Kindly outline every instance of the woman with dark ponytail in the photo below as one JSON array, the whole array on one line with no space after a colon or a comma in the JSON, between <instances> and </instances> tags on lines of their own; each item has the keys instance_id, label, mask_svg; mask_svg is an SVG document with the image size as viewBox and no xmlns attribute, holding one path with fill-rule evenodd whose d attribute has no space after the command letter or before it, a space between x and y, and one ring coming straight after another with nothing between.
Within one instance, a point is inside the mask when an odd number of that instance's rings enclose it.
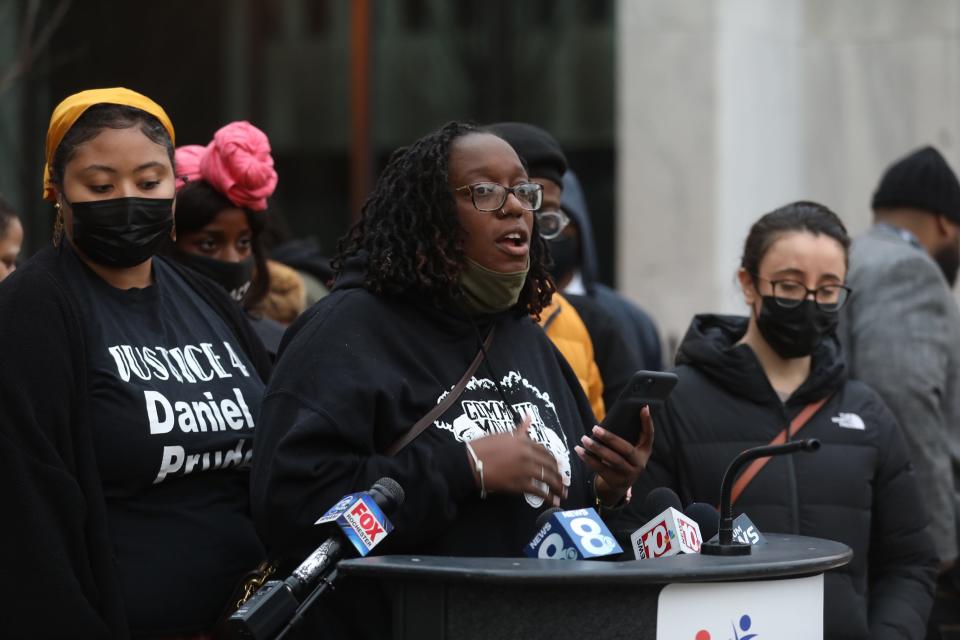
<instances>
[{"instance_id":1,"label":"woman with dark ponytail","mask_svg":"<svg viewBox=\"0 0 960 640\"><path fill-rule=\"evenodd\" d=\"M913 473L898 425L880 397L864 384L847 379L843 355L835 334L841 309L851 292L844 284L850 240L841 221L830 209L812 202L795 202L765 215L750 228L737 277L750 316L696 315L676 355L679 383L661 410L654 411L659 432L648 470L633 489L641 496L658 486L673 487L686 504L695 500L717 505L723 472L732 459L745 449L798 438L818 438L824 446L814 454L770 458L751 482L736 490L735 513L746 513L762 532L806 535L842 541L854 550L852 562L825 575L824 637L832 639L923 639L937 563ZM640 514L629 509L624 518L641 527Z\"/></svg>"}]
</instances>

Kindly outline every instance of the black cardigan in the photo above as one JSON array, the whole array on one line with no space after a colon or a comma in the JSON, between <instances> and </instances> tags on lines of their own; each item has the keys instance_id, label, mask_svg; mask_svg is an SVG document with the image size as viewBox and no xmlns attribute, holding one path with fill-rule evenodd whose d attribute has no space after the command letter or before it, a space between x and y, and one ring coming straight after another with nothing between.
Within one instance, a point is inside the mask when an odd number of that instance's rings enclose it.
<instances>
[{"instance_id":1,"label":"black cardigan","mask_svg":"<svg viewBox=\"0 0 960 640\"><path fill-rule=\"evenodd\" d=\"M0 626L5 637L47 637L126 638L129 633L106 520L106 508L87 415L87 369L83 321L77 300L67 285L60 251L48 246L0 285L0 486L4 487L8 517L2 530L4 576L0 583ZM238 306L215 284L173 263L168 262L228 325L265 383L270 373L269 357L247 324Z\"/></svg>"}]
</instances>

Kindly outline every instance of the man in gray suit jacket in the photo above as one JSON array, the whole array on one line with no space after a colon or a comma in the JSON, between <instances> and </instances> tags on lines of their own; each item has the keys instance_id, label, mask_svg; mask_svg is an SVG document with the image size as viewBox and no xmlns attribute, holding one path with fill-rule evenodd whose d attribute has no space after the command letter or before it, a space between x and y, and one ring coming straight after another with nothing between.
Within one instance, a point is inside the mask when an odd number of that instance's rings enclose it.
<instances>
[{"instance_id":1,"label":"man in gray suit jacket","mask_svg":"<svg viewBox=\"0 0 960 640\"><path fill-rule=\"evenodd\" d=\"M853 242L847 283L854 291L846 306L840 332L853 378L866 382L881 395L902 427L931 520L930 531L942 562L939 590L952 589L950 571L958 556L958 518L960 514L960 311L951 291L960 263L960 182L939 152L929 146L904 157L887 169L873 198L875 225Z\"/></svg>"}]
</instances>

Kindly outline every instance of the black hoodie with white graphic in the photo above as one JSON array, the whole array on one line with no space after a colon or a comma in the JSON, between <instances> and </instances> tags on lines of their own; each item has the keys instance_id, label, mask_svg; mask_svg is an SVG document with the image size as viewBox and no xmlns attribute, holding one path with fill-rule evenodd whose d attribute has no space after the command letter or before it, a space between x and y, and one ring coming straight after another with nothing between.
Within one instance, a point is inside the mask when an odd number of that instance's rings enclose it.
<instances>
[{"instance_id":1,"label":"black hoodie with white graphic","mask_svg":"<svg viewBox=\"0 0 960 640\"><path fill-rule=\"evenodd\" d=\"M814 351L809 378L784 402L780 400L750 346L737 344L747 330L747 317L702 315L695 317L677 355L679 383L662 409L654 413L656 435L652 460L634 488L635 504L643 504L643 497L654 487L667 486L676 490L685 504L695 500L718 505L722 474L732 459L744 449L769 444L805 406L830 395L830 399L793 438L819 438L823 446L817 453L773 457L738 499L733 512L747 514L763 533L792 533L836 540L853 548L855 558L846 566L825 574L825 638L923 638L931 602L937 560L926 529L927 521L898 424L879 396L863 383L848 380L839 344L832 335ZM637 528L643 525L639 514L630 510L621 518Z\"/></svg>"},{"instance_id":2,"label":"black hoodie with white graphic","mask_svg":"<svg viewBox=\"0 0 960 640\"><path fill-rule=\"evenodd\" d=\"M255 520L272 553L293 559L320 542L313 522L346 493L366 489L383 475L396 479L406 492L406 502L391 519L396 528L378 552L479 556L518 556L533 534L537 516L546 507L537 496L493 494L481 501L464 442L512 429L514 424L497 388L497 382L516 413L533 417L529 435L552 452L570 483L565 509L592 505L592 474L573 449L594 421L591 409L574 374L543 332L529 317L510 312L479 319L475 328L469 319L411 299L375 295L362 287L362 262L354 259L332 293L309 310L289 330L263 404L255 440L252 495ZM497 329L487 357L454 405L410 445L391 458L381 453L442 400L460 379L478 351L478 333L484 336L494 323Z\"/></svg>"}]
</instances>

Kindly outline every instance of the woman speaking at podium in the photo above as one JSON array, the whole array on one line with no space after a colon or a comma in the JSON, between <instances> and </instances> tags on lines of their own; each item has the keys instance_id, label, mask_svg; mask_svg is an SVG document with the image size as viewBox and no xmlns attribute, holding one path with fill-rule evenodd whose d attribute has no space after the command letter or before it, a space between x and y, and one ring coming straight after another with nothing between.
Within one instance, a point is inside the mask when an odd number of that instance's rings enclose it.
<instances>
[{"instance_id":1,"label":"woman speaking at podium","mask_svg":"<svg viewBox=\"0 0 960 640\"><path fill-rule=\"evenodd\" d=\"M653 440L653 424L646 413L638 444L593 428L595 419L575 375L533 320L555 292L546 270L546 243L537 235L536 214L542 199L541 186L531 182L516 152L503 139L467 124L451 123L393 154L364 207L362 218L341 243L334 265L338 273L334 290L291 326L265 397L255 448L252 493L255 519L272 553L299 560L319 542L313 522L345 493L365 489L383 475L396 479L407 492L384 551L467 556L518 556L534 532L535 519L546 507L618 506L645 465ZM420 422L423 431L410 432Z\"/></svg>"},{"instance_id":2,"label":"woman speaking at podium","mask_svg":"<svg viewBox=\"0 0 960 640\"><path fill-rule=\"evenodd\" d=\"M836 540L852 547L855 556L849 565L825 574L825 639L923 639L937 565L934 548L925 530L927 523L899 427L883 402L866 384L848 380L836 333L840 310L851 291L844 285L850 241L841 220L824 205L798 201L767 214L752 226L745 244L738 280L750 317L703 315L695 317L677 355L678 385L662 409L654 412L659 432L650 465L633 490L640 496L657 486L673 487L685 502L701 501L717 505L724 468L744 449L797 438L819 438L824 446L816 453L771 458L741 493L734 507L736 513L746 513L762 532L792 533ZM623 518L642 526L629 508Z\"/></svg>"}]
</instances>

